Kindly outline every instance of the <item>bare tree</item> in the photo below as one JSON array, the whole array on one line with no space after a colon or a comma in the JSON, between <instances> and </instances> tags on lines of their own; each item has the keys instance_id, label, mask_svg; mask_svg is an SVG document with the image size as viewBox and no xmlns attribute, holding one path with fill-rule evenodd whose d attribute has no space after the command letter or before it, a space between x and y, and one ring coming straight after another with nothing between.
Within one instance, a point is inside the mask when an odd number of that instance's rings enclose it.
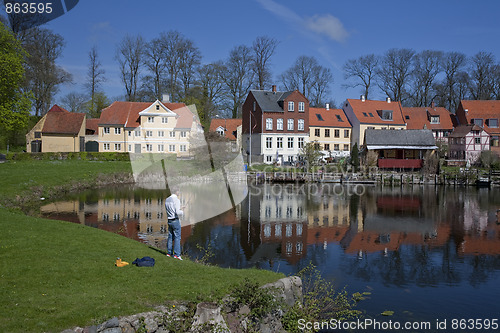
<instances>
[{"instance_id":1,"label":"bare tree","mask_svg":"<svg viewBox=\"0 0 500 333\"><path fill-rule=\"evenodd\" d=\"M233 48L230 52L229 57L225 63L225 68L222 72L222 80L223 80L228 101L227 107L231 112L233 118L237 118L239 109L247 95L254 81L254 73L252 70L252 52L250 48L244 45L240 45Z\"/></svg>"},{"instance_id":2,"label":"bare tree","mask_svg":"<svg viewBox=\"0 0 500 333\"><path fill-rule=\"evenodd\" d=\"M224 96L224 89L223 74L224 64L220 61L201 66L198 71L198 84L201 89L203 98L206 100L207 110L207 114L211 119L218 106L222 104L222 100Z\"/></svg>"},{"instance_id":3,"label":"bare tree","mask_svg":"<svg viewBox=\"0 0 500 333\"><path fill-rule=\"evenodd\" d=\"M437 87L440 102L439 104L446 107L449 111L456 110L460 101L457 90L459 82L458 77L465 68L467 62L467 58L463 53L455 52L448 52L444 54L443 63L444 79Z\"/></svg>"},{"instance_id":4,"label":"bare tree","mask_svg":"<svg viewBox=\"0 0 500 333\"><path fill-rule=\"evenodd\" d=\"M359 57L360 58L348 60L343 66L344 74L344 79L350 79L352 78L357 80L357 82L352 84L347 84L343 86L348 87L362 87L362 92L367 100L369 95L371 85L375 78L379 58L373 54L368 55Z\"/></svg>"},{"instance_id":5,"label":"bare tree","mask_svg":"<svg viewBox=\"0 0 500 333\"><path fill-rule=\"evenodd\" d=\"M195 80L196 70L200 64L201 60L201 53L199 49L195 46L193 41L189 39L183 38L179 46L179 62L180 78L182 85L182 94L179 99L184 99L188 97L190 88L191 88Z\"/></svg>"},{"instance_id":6,"label":"bare tree","mask_svg":"<svg viewBox=\"0 0 500 333\"><path fill-rule=\"evenodd\" d=\"M442 65L443 53L440 51L424 50L414 56L414 65L412 79L413 77L413 84L411 98L413 106L421 107L429 105L436 95L436 93L433 89L435 85L437 75L442 72Z\"/></svg>"},{"instance_id":7,"label":"bare tree","mask_svg":"<svg viewBox=\"0 0 500 333\"><path fill-rule=\"evenodd\" d=\"M381 59L378 67L377 74L378 87L389 97L393 100L404 102L408 99L408 87L412 70L412 62L415 52L410 49L390 49Z\"/></svg>"},{"instance_id":8,"label":"bare tree","mask_svg":"<svg viewBox=\"0 0 500 333\"><path fill-rule=\"evenodd\" d=\"M87 74L87 81L85 84L90 93L90 105L89 109L90 113L95 115L101 110L96 110L95 105L95 95L102 83L106 80L104 76L105 72L98 58L97 47L93 46L89 53L89 66Z\"/></svg>"},{"instance_id":9,"label":"bare tree","mask_svg":"<svg viewBox=\"0 0 500 333\"><path fill-rule=\"evenodd\" d=\"M253 56L253 70L255 74L256 78L256 85L257 89L264 90L269 83L272 77L270 67L270 58L274 55L278 42L276 39L265 36L257 37L252 46Z\"/></svg>"},{"instance_id":10,"label":"bare tree","mask_svg":"<svg viewBox=\"0 0 500 333\"><path fill-rule=\"evenodd\" d=\"M88 100L86 95L81 93L75 92L71 92L67 94L61 99L61 103L64 108L71 112L85 112Z\"/></svg>"},{"instance_id":11,"label":"bare tree","mask_svg":"<svg viewBox=\"0 0 500 333\"><path fill-rule=\"evenodd\" d=\"M494 83L495 61L493 54L482 51L473 56L470 61L470 70L469 68L470 81L469 90L472 98L478 100L488 100L493 98Z\"/></svg>"},{"instance_id":12,"label":"bare tree","mask_svg":"<svg viewBox=\"0 0 500 333\"><path fill-rule=\"evenodd\" d=\"M55 63L62 53L64 45L64 40L62 36L47 29L39 28L34 28L24 32L22 43L23 47L28 54L25 64L26 73L25 78L25 90L33 93L33 105L37 116L43 115L50 109L54 97L59 90L61 84L72 82L72 75Z\"/></svg>"},{"instance_id":13,"label":"bare tree","mask_svg":"<svg viewBox=\"0 0 500 333\"><path fill-rule=\"evenodd\" d=\"M333 81L333 76L330 70L320 65L314 57L300 56L293 65L280 76L280 81L286 90L299 90L310 102L312 106L319 106L323 104L325 95L329 90L330 85Z\"/></svg>"},{"instance_id":14,"label":"bare tree","mask_svg":"<svg viewBox=\"0 0 500 333\"><path fill-rule=\"evenodd\" d=\"M161 100L164 87L163 88L162 79L165 73L166 65L166 60L167 56L166 49L163 44L162 37L156 38L147 43L145 48L144 55L144 64L149 71L150 75L149 75L144 78L146 82L146 86L148 86L147 82L151 82L152 86L153 94L154 98Z\"/></svg>"},{"instance_id":15,"label":"bare tree","mask_svg":"<svg viewBox=\"0 0 500 333\"><path fill-rule=\"evenodd\" d=\"M126 94L126 99L129 101L136 101L137 97L139 78L143 55L143 51L145 43L141 35L135 36L127 35L120 43L117 48L116 58L119 64L121 78L125 86Z\"/></svg>"},{"instance_id":16,"label":"bare tree","mask_svg":"<svg viewBox=\"0 0 500 333\"><path fill-rule=\"evenodd\" d=\"M172 99L176 99L178 97L179 85L178 79L180 74L181 52L181 46L184 39L183 35L177 31L169 31L169 32L160 34L160 36L166 57L165 60L166 64L166 68L168 76L166 84L166 89L172 98Z\"/></svg>"}]
</instances>

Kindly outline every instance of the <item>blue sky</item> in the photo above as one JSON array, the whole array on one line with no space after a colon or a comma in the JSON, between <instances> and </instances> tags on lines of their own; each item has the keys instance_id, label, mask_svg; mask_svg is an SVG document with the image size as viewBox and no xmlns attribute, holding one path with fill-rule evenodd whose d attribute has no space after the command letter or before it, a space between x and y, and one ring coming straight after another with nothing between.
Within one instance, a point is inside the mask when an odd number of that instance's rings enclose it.
<instances>
[{"instance_id":1,"label":"blue sky","mask_svg":"<svg viewBox=\"0 0 500 333\"><path fill-rule=\"evenodd\" d=\"M66 46L59 64L73 74L75 83L69 87L63 87L62 93L82 90L88 63L88 51L96 44L108 80L103 87L108 97L116 97L125 93L119 80L117 63L114 59L116 46L126 34L140 34L148 40L157 37L161 31L177 30L195 42L203 56L202 62L207 63L226 58L233 47L242 44L250 45L256 37L266 35L277 39L280 43L272 60L272 68L275 78L291 66L297 57L304 55L316 57L321 64L331 69L335 80L331 90L331 98L339 105L347 98L359 98L359 89L344 89L341 85L345 83L341 69L346 60L372 53L381 55L390 48L412 48L417 51L428 49L462 52L469 56L481 51L492 52L500 61L500 25L498 17L500 10L500 0L469 1L455 0L386 1L288 0L214 0L210 1L190 0L177 1L167 0L145 0L141 1L121 0L81 0L72 11L45 25L65 38ZM374 93L374 98L385 98L380 93Z\"/></svg>"}]
</instances>

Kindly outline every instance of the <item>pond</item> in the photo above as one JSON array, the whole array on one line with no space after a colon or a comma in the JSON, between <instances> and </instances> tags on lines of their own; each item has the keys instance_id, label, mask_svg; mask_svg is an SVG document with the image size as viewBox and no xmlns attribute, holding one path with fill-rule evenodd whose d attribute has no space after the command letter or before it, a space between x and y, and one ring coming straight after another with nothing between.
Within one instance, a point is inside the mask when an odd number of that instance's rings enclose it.
<instances>
[{"instance_id":1,"label":"pond","mask_svg":"<svg viewBox=\"0 0 500 333\"><path fill-rule=\"evenodd\" d=\"M369 297L358 305L366 317L385 322L429 322L433 331L440 320L450 331L455 319L500 319L498 309L500 294L500 226L496 211L500 208L500 188L485 189L435 186L383 187L366 185L344 186L337 184L252 184L244 191L250 195L229 210L203 221L189 220L189 209L196 205L196 193L182 193L181 198L187 206L182 228L183 251L191 258L201 258L207 249L214 255L208 261L219 266L237 268L254 267L293 274L312 263L320 270L323 277L341 288L347 286L348 292L370 292ZM162 249L166 247L167 226L163 207L166 191L136 189L131 186L84 192L62 201L50 203L41 208L43 216L84 224L117 233ZM385 310L394 311L394 315L388 318L380 314Z\"/></svg>"}]
</instances>

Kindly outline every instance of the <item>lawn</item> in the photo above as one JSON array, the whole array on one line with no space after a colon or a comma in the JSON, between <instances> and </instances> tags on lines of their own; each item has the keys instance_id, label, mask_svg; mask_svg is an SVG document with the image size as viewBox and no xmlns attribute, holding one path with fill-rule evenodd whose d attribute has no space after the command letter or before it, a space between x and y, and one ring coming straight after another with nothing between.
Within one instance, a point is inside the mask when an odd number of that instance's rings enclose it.
<instances>
[{"instance_id":1,"label":"lawn","mask_svg":"<svg viewBox=\"0 0 500 333\"><path fill-rule=\"evenodd\" d=\"M81 225L27 216L15 209L0 208L0 261L0 332L58 332L74 326L85 326L100 323L114 316L127 315L148 310L153 306L176 301L192 301L214 297L221 297L235 284L240 283L247 277L262 284L277 280L283 276L268 271L252 269L248 270L226 269L198 264L189 260L179 261L167 257L162 253L143 244L112 233ZM5 200L28 194L33 187L42 187L48 194L53 186L62 186L77 182L90 184L103 174L130 172L130 165L125 162L98 162L70 160L66 161L10 161L0 165L0 199ZM154 268L128 266L120 268L113 266L117 256L131 263L134 259L149 255L157 260Z\"/></svg>"}]
</instances>

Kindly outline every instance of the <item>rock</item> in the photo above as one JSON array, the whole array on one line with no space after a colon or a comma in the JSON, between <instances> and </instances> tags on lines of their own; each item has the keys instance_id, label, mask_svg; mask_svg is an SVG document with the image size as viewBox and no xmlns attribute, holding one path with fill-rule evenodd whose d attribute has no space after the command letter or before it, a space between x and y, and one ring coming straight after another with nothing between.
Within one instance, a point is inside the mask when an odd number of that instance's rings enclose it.
<instances>
[{"instance_id":1,"label":"rock","mask_svg":"<svg viewBox=\"0 0 500 333\"><path fill-rule=\"evenodd\" d=\"M197 305L197 309L194 317L194 321L191 329L196 332L199 329L205 327L205 325L213 325L213 326L217 332L225 332L230 333L227 325L224 319L221 314L221 309L217 304L213 303L206 302L202 302Z\"/></svg>"},{"instance_id":2,"label":"rock","mask_svg":"<svg viewBox=\"0 0 500 333\"><path fill-rule=\"evenodd\" d=\"M104 330L105 329L119 327L119 321L117 317L115 317L107 321L103 324L101 325L100 329Z\"/></svg>"},{"instance_id":3,"label":"rock","mask_svg":"<svg viewBox=\"0 0 500 333\"><path fill-rule=\"evenodd\" d=\"M279 290L277 297L281 297L284 301L286 305L290 306L294 305L296 301L302 301L302 280L296 276L291 277L283 278L273 283L266 284L261 288L275 288Z\"/></svg>"},{"instance_id":4,"label":"rock","mask_svg":"<svg viewBox=\"0 0 500 333\"><path fill-rule=\"evenodd\" d=\"M105 333L122 333L122 332L121 328L117 327L113 327L115 328L109 328L102 331L100 332Z\"/></svg>"}]
</instances>

